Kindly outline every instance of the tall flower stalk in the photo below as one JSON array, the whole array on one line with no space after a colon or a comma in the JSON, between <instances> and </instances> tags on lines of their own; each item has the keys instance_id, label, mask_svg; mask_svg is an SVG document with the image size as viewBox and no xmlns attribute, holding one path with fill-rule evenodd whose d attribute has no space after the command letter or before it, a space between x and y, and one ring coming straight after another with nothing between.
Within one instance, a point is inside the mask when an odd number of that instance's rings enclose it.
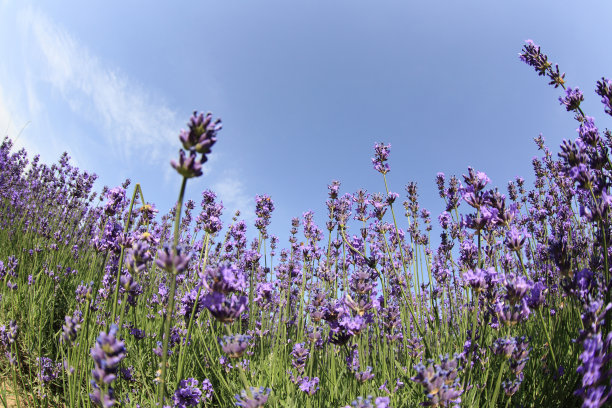
<instances>
[{"instance_id":1,"label":"tall flower stalk","mask_svg":"<svg viewBox=\"0 0 612 408\"><path fill-rule=\"evenodd\" d=\"M166 250L158 254L157 264L168 272L170 281L169 299L165 317L163 343L161 361L161 370L158 389L158 403L163 404L166 391L166 383L169 340L175 301L176 287L176 276L186 268L190 256L181 255L178 248L180 233L180 221L187 179L202 176L202 164L207 161L207 156L211 151L211 147L215 144L217 132L221 129L221 120L217 119L213 122L211 113L203 114L195 111L188 124L189 130L181 130L179 137L184 149L179 150L179 162L171 161L172 167L183 176L175 211L174 228L174 236L171 251ZM189 153L189 158L185 154L186 149ZM195 160L200 153L199 160Z\"/></svg>"}]
</instances>

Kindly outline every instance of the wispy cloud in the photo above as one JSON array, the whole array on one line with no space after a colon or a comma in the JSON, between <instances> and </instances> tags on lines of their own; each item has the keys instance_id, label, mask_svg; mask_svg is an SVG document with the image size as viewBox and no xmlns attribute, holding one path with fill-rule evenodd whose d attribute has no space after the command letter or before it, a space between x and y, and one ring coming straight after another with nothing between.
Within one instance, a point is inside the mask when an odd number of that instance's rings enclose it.
<instances>
[{"instance_id":1,"label":"wispy cloud","mask_svg":"<svg viewBox=\"0 0 612 408\"><path fill-rule=\"evenodd\" d=\"M41 153L44 161L55 160L63 151L67 151L79 167L99 173L103 184L128 177L140 171L141 176L150 177L143 168L148 166L156 171L155 181L162 179L164 187L175 182L178 174L169 166L170 158L176 158L179 147L177 136L178 130L185 125L187 118L179 117L157 92L149 89L97 55L74 35L36 8L15 6L13 13L0 13L0 35L3 23L6 30L15 33L14 41L4 41L0 37L0 59L8 62L0 67L0 131L14 138L27 122L32 121L16 144L32 153ZM214 151L204 167L205 177L223 202L228 216L239 209L247 222L254 222L253 197L249 196L239 169L227 172L220 163L220 153Z\"/></svg>"},{"instance_id":2,"label":"wispy cloud","mask_svg":"<svg viewBox=\"0 0 612 408\"><path fill-rule=\"evenodd\" d=\"M166 160L168 152L176 143L177 127L181 125L174 111L166 105L162 99L150 92L116 68L101 61L64 29L39 12L30 7L21 11L18 21L20 30L24 33L27 49L28 69L32 71L25 85L27 91L30 110L37 109L36 96L38 81L49 83L55 91L59 92L72 111L94 125L102 135L104 144L124 161L129 161L137 154L141 157L145 156L154 161Z\"/></svg>"},{"instance_id":3,"label":"wispy cloud","mask_svg":"<svg viewBox=\"0 0 612 408\"><path fill-rule=\"evenodd\" d=\"M219 177L217 182L212 185L212 189L223 203L225 208L225 214L231 217L239 209L241 213L241 218L251 224L255 221L254 206L254 197L250 197L246 191L245 185L237 175L229 171L227 171Z\"/></svg>"},{"instance_id":4,"label":"wispy cloud","mask_svg":"<svg viewBox=\"0 0 612 408\"><path fill-rule=\"evenodd\" d=\"M14 146L17 150L23 148L30 152L34 150L34 146L30 143L28 139L21 137L23 130L28 126L28 122L24 121L23 117L20 117L18 112L11 108L14 105L6 95L1 85L0 86L0 140L7 136L8 136L14 141Z\"/></svg>"}]
</instances>

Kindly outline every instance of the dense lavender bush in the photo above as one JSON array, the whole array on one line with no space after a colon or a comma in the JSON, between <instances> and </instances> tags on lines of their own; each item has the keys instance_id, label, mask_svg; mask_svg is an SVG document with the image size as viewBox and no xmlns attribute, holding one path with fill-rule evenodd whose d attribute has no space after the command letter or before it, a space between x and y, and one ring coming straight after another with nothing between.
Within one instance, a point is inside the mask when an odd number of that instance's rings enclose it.
<instances>
[{"instance_id":1,"label":"dense lavender bush","mask_svg":"<svg viewBox=\"0 0 612 408\"><path fill-rule=\"evenodd\" d=\"M508 182L506 194L481 171L470 168L460 177L437 174L435 180L445 210L436 216L420 206L417 183L407 183L404 198L388 189L392 184L391 145L376 143L371 165L382 177L382 192L342 192L339 180L329 184L325 226L316 224L313 210L293 219L286 247L267 231L275 206L271 197L264 194L254 197L256 220L253 230L236 214L224 231L221 220L223 205L212 190L203 191L201 207L184 198L188 179L199 177L221 129L221 120L195 112L179 136L182 148L172 166L182 179L176 205L160 218L154 205L146 202L139 183L131 191L129 178L123 185L94 192L95 175L71 166L67 154L50 167L14 148L7 137L0 146L0 353L3 390L9 384L27 406L83 406L188 407L192 406L293 407L518 406L603 407L611 398L610 233L611 131L601 131L582 109L583 91L565 86L565 76L532 41L527 41L519 57L563 92L559 103L578 120L578 137L563 142L557 159L539 136L534 140L542 156L533 160L534 186L530 190L522 177ZM612 81L603 78L595 85L606 114L612 115ZM431 232L440 233L439 246L432 245Z\"/></svg>"}]
</instances>

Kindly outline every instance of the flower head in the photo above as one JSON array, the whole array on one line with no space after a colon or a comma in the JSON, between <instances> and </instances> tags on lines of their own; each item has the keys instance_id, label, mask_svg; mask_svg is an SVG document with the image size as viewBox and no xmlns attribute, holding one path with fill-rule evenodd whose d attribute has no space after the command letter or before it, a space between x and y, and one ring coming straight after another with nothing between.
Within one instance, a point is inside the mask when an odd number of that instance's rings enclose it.
<instances>
[{"instance_id":1,"label":"flower head","mask_svg":"<svg viewBox=\"0 0 612 408\"><path fill-rule=\"evenodd\" d=\"M264 406L267 402L271 389L269 388L259 387L261 388L250 387L250 394L245 390L241 391L240 395L235 395L236 400L237 400L235 404L240 407L247 408L258 408Z\"/></svg>"},{"instance_id":2,"label":"flower head","mask_svg":"<svg viewBox=\"0 0 612 408\"><path fill-rule=\"evenodd\" d=\"M213 292L204 297L203 302L204 305L216 319L224 323L231 323L247 310L248 297L244 296L238 296L234 294L230 296L217 292Z\"/></svg>"},{"instance_id":3,"label":"flower head","mask_svg":"<svg viewBox=\"0 0 612 408\"><path fill-rule=\"evenodd\" d=\"M203 281L204 285L214 292L218 292L227 294L233 292L242 292L246 287L246 278L244 272L240 269L230 264L224 264L216 268L207 269L207 276L212 279L212 283L209 285L205 280ZM205 276L201 275L199 276L203 277Z\"/></svg>"},{"instance_id":4,"label":"flower head","mask_svg":"<svg viewBox=\"0 0 612 408\"><path fill-rule=\"evenodd\" d=\"M384 175L390 171L390 168L387 162L388 160L391 144L385 145L382 143L377 143L374 145L375 157L371 159L374 166L374 169Z\"/></svg>"},{"instance_id":5,"label":"flower head","mask_svg":"<svg viewBox=\"0 0 612 408\"><path fill-rule=\"evenodd\" d=\"M314 395L319 388L318 383L319 385L319 378L317 377L309 378L311 377L304 377L300 379L299 384L299 389L304 392L310 396Z\"/></svg>"},{"instance_id":6,"label":"flower head","mask_svg":"<svg viewBox=\"0 0 612 408\"><path fill-rule=\"evenodd\" d=\"M176 253L173 253L169 247L165 246L163 249L159 250L156 262L157 265L162 268L169 272L173 272L178 274L186 269L190 259L190 255L185 255L181 253L181 249L177 247L176 249Z\"/></svg>"},{"instance_id":7,"label":"flower head","mask_svg":"<svg viewBox=\"0 0 612 408\"><path fill-rule=\"evenodd\" d=\"M188 157L183 149L179 149L179 159L178 164L175 160L171 160L171 166L180 174L186 178L198 177L202 175L202 164L197 161L197 155L195 151L191 151Z\"/></svg>"},{"instance_id":8,"label":"flower head","mask_svg":"<svg viewBox=\"0 0 612 408\"><path fill-rule=\"evenodd\" d=\"M220 341L223 352L227 354L230 358L237 358L241 357L250 344L252 337L248 335L238 334L240 335L224 336Z\"/></svg>"},{"instance_id":9,"label":"flower head","mask_svg":"<svg viewBox=\"0 0 612 408\"><path fill-rule=\"evenodd\" d=\"M202 391L198 387L198 381L193 378L188 378L190 379L180 380L179 385L172 398L174 403L174 407L179 408L184 408L197 406L200 402L200 398L202 397Z\"/></svg>"},{"instance_id":10,"label":"flower head","mask_svg":"<svg viewBox=\"0 0 612 408\"><path fill-rule=\"evenodd\" d=\"M189 130L181 130L179 137L183 145L186 150L192 150L203 155L200 162L203 163L207 161L206 154L211 153L211 148L216 142L216 137L217 133L222 127L221 119L212 120L212 114L210 111L205 115L196 111L195 110L188 124Z\"/></svg>"},{"instance_id":11,"label":"flower head","mask_svg":"<svg viewBox=\"0 0 612 408\"><path fill-rule=\"evenodd\" d=\"M584 99L583 93L577 88L573 88L569 87L565 90L566 96L562 98L560 96L559 100L561 104L566 106L566 110L569 111L577 110L580 106L580 104Z\"/></svg>"},{"instance_id":12,"label":"flower head","mask_svg":"<svg viewBox=\"0 0 612 408\"><path fill-rule=\"evenodd\" d=\"M91 355L94 361L94 368L92 371L92 381L93 391L90 395L92 402L97 405L105 407L111 407L115 404L112 388L108 387L108 392L104 391L117 377L117 371L120 363L126 356L125 344L116 338L118 327L113 324L108 333L101 332L94 346L91 350Z\"/></svg>"}]
</instances>

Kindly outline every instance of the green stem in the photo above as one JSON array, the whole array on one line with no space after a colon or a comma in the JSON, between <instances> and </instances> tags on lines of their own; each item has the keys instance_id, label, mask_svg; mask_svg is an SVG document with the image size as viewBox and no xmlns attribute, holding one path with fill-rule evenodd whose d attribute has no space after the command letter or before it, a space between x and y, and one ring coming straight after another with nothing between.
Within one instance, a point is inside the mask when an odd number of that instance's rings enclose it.
<instances>
[{"instance_id":1,"label":"green stem","mask_svg":"<svg viewBox=\"0 0 612 408\"><path fill-rule=\"evenodd\" d=\"M121 249L116 280L116 285L113 300L112 317L110 321L112 325L115 323L120 285L120 279L121 275L125 249L123 245L121 245ZM139 188L139 184L137 184L134 189L132 197L129 208L127 219L125 223L124 230L124 236L128 232L130 224L131 216L133 207ZM121 330L121 326L119 326L119 330Z\"/></svg>"},{"instance_id":2,"label":"green stem","mask_svg":"<svg viewBox=\"0 0 612 408\"><path fill-rule=\"evenodd\" d=\"M176 291L176 268L173 267L169 274L170 282L169 303L166 312L162 352L161 371L160 380L158 388L158 404L163 405L166 386L166 379L168 355L167 355L174 304L174 300ZM172 251L174 256L178 255L176 249L178 245L179 237L179 232L180 218L182 210L183 201L187 178L183 177L178 200L175 212L174 233L174 238Z\"/></svg>"},{"instance_id":3,"label":"green stem","mask_svg":"<svg viewBox=\"0 0 612 408\"><path fill-rule=\"evenodd\" d=\"M188 340L191 336L194 318L201 293L202 285L198 289L194 306L191 312L189 321L188 326L187 334L183 342L181 342L179 350L179 360L177 372L177 379L181 381L184 367L184 361L185 355L184 346ZM208 254L208 245L210 234L206 233L203 250L204 250L204 260L202 264L202 271L204 271L207 262Z\"/></svg>"}]
</instances>

